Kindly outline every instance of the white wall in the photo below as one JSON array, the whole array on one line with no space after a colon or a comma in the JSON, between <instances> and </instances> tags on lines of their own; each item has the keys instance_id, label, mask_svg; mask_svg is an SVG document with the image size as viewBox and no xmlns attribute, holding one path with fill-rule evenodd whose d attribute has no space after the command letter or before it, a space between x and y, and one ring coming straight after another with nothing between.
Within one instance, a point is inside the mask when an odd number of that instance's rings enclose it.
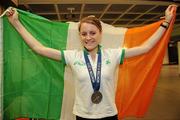
<instances>
[{"instance_id":1,"label":"white wall","mask_svg":"<svg viewBox=\"0 0 180 120\"><path fill-rule=\"evenodd\" d=\"M169 63L168 50L167 48L163 61L163 64L169 64Z\"/></svg>"}]
</instances>

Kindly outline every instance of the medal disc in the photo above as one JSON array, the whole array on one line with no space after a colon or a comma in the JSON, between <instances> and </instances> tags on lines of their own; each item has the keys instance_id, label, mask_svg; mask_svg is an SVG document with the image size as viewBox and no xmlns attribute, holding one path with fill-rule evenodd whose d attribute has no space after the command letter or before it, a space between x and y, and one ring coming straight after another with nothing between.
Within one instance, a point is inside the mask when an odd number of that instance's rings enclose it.
<instances>
[{"instance_id":1,"label":"medal disc","mask_svg":"<svg viewBox=\"0 0 180 120\"><path fill-rule=\"evenodd\" d=\"M102 92L96 91L92 94L91 99L91 101L95 104L99 104L102 100L103 97L101 93Z\"/></svg>"}]
</instances>

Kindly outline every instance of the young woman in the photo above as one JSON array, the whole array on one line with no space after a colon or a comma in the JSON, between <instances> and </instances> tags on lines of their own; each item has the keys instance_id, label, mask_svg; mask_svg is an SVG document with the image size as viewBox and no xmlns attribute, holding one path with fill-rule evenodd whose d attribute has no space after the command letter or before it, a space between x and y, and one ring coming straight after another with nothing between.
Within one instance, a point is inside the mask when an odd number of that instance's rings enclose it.
<instances>
[{"instance_id":1,"label":"young woman","mask_svg":"<svg viewBox=\"0 0 180 120\"><path fill-rule=\"evenodd\" d=\"M177 7L174 5L170 5L165 12L165 20L153 35L145 42L141 45L133 48L126 49L122 48L116 49L104 49L100 45L101 40L102 36L102 28L101 24L99 20L93 16L89 16L84 18L80 21L79 28L79 33L80 39L84 48L84 49L80 51L76 50L69 50L61 51L51 48L46 47L44 46L30 34L20 22L18 18L18 14L15 8L9 8L7 15L10 22L15 28L23 38L26 43L30 46L30 48L40 55L48 57L55 60L64 60L67 65L71 66L72 70L74 73L76 79L75 84L75 100L73 112L76 116L76 120L89 120L93 119L100 120L118 120L117 115L117 111L115 103L115 96L114 73L117 65L122 63L124 58L127 58L143 54L149 51L160 39L163 35L172 19L174 11ZM77 62L82 64L76 64Z\"/></svg>"}]
</instances>

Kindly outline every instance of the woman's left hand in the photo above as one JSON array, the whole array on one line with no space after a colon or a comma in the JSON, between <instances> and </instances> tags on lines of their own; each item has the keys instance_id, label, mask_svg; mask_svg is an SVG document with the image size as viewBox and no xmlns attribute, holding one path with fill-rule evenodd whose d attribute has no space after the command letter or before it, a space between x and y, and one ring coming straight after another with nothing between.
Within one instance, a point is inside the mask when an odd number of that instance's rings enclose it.
<instances>
[{"instance_id":1,"label":"woman's left hand","mask_svg":"<svg viewBox=\"0 0 180 120\"><path fill-rule=\"evenodd\" d=\"M165 20L166 22L170 23L172 19L175 14L176 8L177 10L177 5L173 4L171 5L169 5L165 12Z\"/></svg>"}]
</instances>

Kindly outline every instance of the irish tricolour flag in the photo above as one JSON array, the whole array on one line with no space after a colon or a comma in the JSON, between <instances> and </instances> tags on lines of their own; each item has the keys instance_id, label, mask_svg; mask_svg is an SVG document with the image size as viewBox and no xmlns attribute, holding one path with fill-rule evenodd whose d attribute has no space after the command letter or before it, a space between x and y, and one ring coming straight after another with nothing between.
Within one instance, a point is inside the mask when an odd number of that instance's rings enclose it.
<instances>
[{"instance_id":1,"label":"irish tricolour flag","mask_svg":"<svg viewBox=\"0 0 180 120\"><path fill-rule=\"evenodd\" d=\"M0 34L0 84L1 88L0 93L1 94L0 98L1 102L0 107L1 114L0 115L5 120L25 117L26 118L44 118L54 120L74 120L75 117L72 112L74 97L74 80L72 74L71 69L67 67L60 61L55 61L41 56L33 52L23 41L21 37L8 21L6 15L1 19ZM169 28L159 43L147 54L128 59L125 60L123 65L117 70L117 78L116 103L118 110L118 115L122 118L128 116L142 117L147 110L157 82L166 48L174 20L173 20ZM41 17L24 11L19 10L20 20L29 32L39 41L46 46L61 50L68 49L82 49L78 34L78 23L72 22L67 23L53 22ZM139 45L152 35L159 26L161 21L141 27L129 28L131 29L114 27L102 22L103 30L102 46L106 48L112 48L125 47L127 48Z\"/></svg>"}]
</instances>

